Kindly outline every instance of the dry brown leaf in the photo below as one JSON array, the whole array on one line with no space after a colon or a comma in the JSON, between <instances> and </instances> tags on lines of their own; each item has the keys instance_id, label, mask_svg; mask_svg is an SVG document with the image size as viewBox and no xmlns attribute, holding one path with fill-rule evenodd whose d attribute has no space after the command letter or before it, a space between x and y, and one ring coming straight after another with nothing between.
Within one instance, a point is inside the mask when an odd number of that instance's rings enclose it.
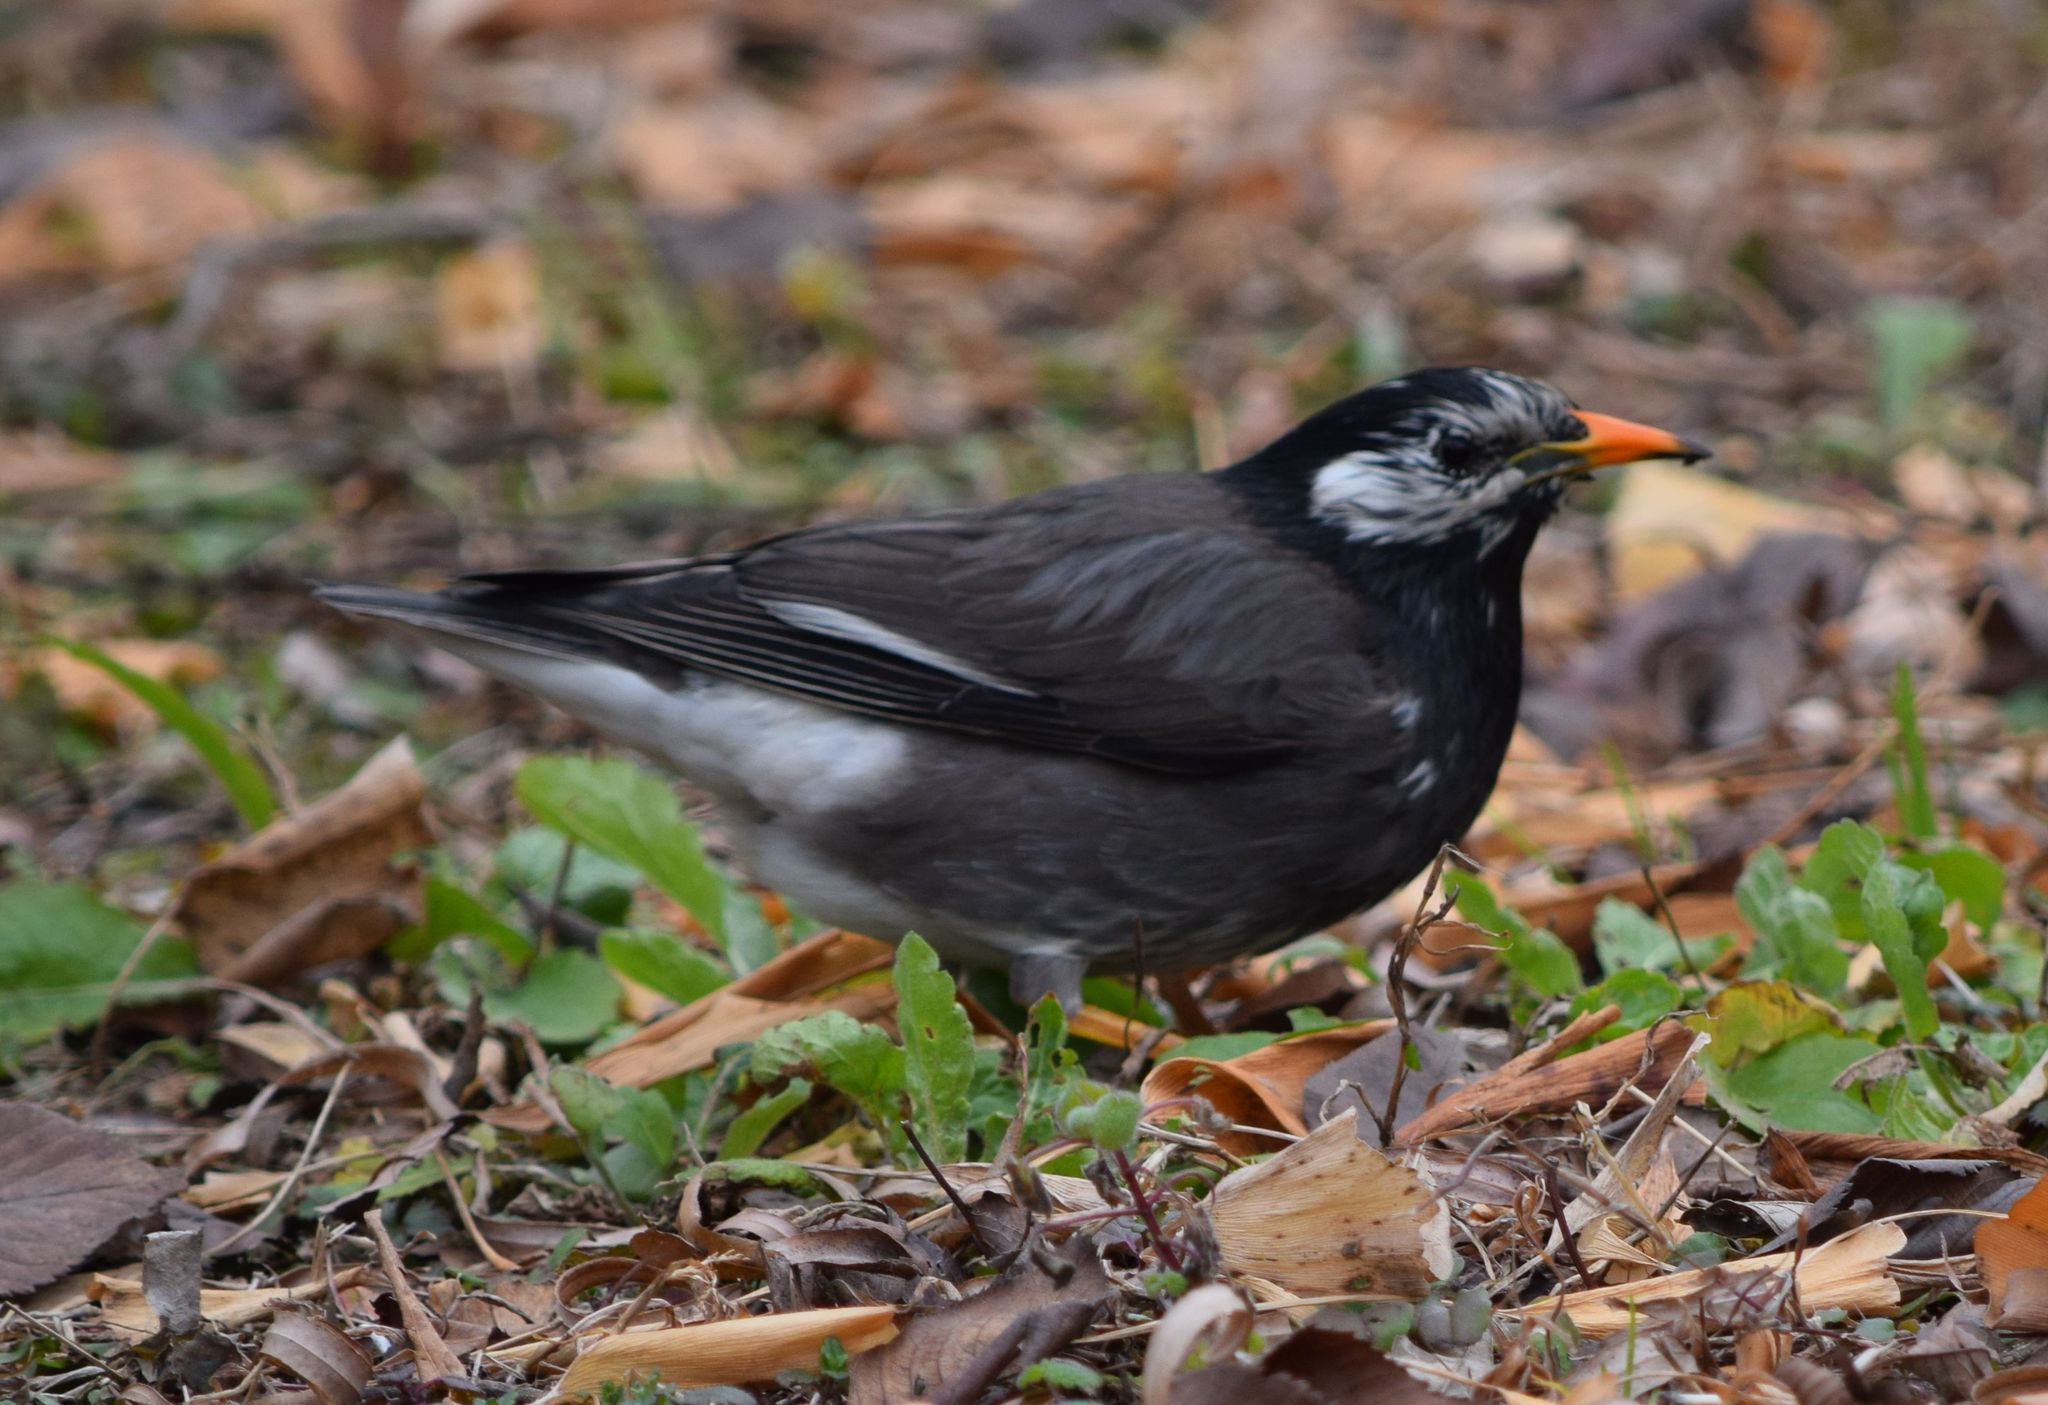
<instances>
[{"instance_id":1,"label":"dry brown leaf","mask_svg":"<svg viewBox=\"0 0 2048 1405\"><path fill-rule=\"evenodd\" d=\"M1618 495L1605 521L1616 594L1624 602L1644 599L1705 567L1733 565L1763 534L1841 531L1846 527L1839 514L1756 491L1703 472L1660 461L1633 465L1620 479Z\"/></svg>"},{"instance_id":2,"label":"dry brown leaf","mask_svg":"<svg viewBox=\"0 0 2048 1405\"><path fill-rule=\"evenodd\" d=\"M146 732L158 725L155 714L120 683L100 669L53 645L37 651L30 659L30 670L44 677L65 713L109 732ZM220 675L224 667L217 653L197 642L138 639L118 639L101 642L98 647L115 661L150 678L184 687L211 681Z\"/></svg>"},{"instance_id":3,"label":"dry brown leaf","mask_svg":"<svg viewBox=\"0 0 2048 1405\"><path fill-rule=\"evenodd\" d=\"M1218 1282L1197 1286L1174 1303L1160 1319L1147 1346L1141 1385L1141 1405L1170 1405L1177 1375L1199 1347L1206 1356L1227 1361L1247 1339L1255 1323L1255 1316L1239 1292Z\"/></svg>"},{"instance_id":4,"label":"dry brown leaf","mask_svg":"<svg viewBox=\"0 0 2048 1405\"><path fill-rule=\"evenodd\" d=\"M269 222L261 206L232 180L218 159L202 149L158 132L133 131L82 147L0 211L0 280L14 280L38 274L88 269L126 276L181 261L211 239L249 235Z\"/></svg>"},{"instance_id":5,"label":"dry brown leaf","mask_svg":"<svg viewBox=\"0 0 2048 1405\"><path fill-rule=\"evenodd\" d=\"M357 1405L371 1377L372 1361L365 1351L333 1325L303 1312L278 1313L258 1349L261 1356L306 1382L324 1405Z\"/></svg>"},{"instance_id":6,"label":"dry brown leaf","mask_svg":"<svg viewBox=\"0 0 2048 1405\"><path fill-rule=\"evenodd\" d=\"M1393 1028L1392 1020L1377 1020L1323 1030L1278 1042L1226 1061L1197 1058L1173 1058L1156 1065L1144 1080L1141 1093L1148 1105L1185 1094L1200 1095L1234 1123L1302 1136L1309 1131L1303 1108L1304 1091L1310 1078L1330 1063ZM1285 1140L1229 1131L1218 1133L1218 1144L1240 1156L1274 1151Z\"/></svg>"},{"instance_id":7,"label":"dry brown leaf","mask_svg":"<svg viewBox=\"0 0 2048 1405\"><path fill-rule=\"evenodd\" d=\"M29 1103L0 1103L0 1298L15 1298L51 1280L96 1250L124 1221L148 1213L183 1184L183 1175L146 1164L119 1138Z\"/></svg>"},{"instance_id":8,"label":"dry brown leaf","mask_svg":"<svg viewBox=\"0 0 2048 1405\"><path fill-rule=\"evenodd\" d=\"M353 1266L335 1273L331 1279L321 1278L254 1289L201 1289L201 1312L206 1322L219 1329L233 1329L261 1320L283 1305L315 1299L356 1286L368 1275L364 1266ZM100 1306L100 1322L128 1342L154 1335L162 1328L156 1313L147 1303L140 1278L95 1274L87 1291L89 1298Z\"/></svg>"},{"instance_id":9,"label":"dry brown leaf","mask_svg":"<svg viewBox=\"0 0 2048 1405\"><path fill-rule=\"evenodd\" d=\"M959 1302L912 1318L899 1337L881 1352L854 1360L849 1405L895 1405L920 1400L933 1405L972 1405L998 1376L1051 1355L1079 1335L1116 1296L1090 1239L1076 1233L1054 1248L1036 1240L1006 1272Z\"/></svg>"},{"instance_id":10,"label":"dry brown leaf","mask_svg":"<svg viewBox=\"0 0 2048 1405\"><path fill-rule=\"evenodd\" d=\"M650 204L694 215L711 215L728 211L752 198L791 190L809 184L817 174L818 159L810 123L742 90L687 105L643 109L625 118L611 135L611 155L641 198Z\"/></svg>"},{"instance_id":11,"label":"dry brown leaf","mask_svg":"<svg viewBox=\"0 0 2048 1405\"><path fill-rule=\"evenodd\" d=\"M2016 1332L2048 1332L2048 1181L2042 1181L2013 1205L2004 1217L1982 1223L1976 1231L1975 1248L1988 1299L1986 1325Z\"/></svg>"},{"instance_id":12,"label":"dry brown leaf","mask_svg":"<svg viewBox=\"0 0 2048 1405\"><path fill-rule=\"evenodd\" d=\"M419 915L419 871L405 856L434 842L424 807L425 789L406 739L400 737L374 756L346 785L301 810L278 819L225 855L197 870L179 899L174 919L192 939L203 967L226 978L256 983L286 979L311 966L359 955L374 949Z\"/></svg>"},{"instance_id":13,"label":"dry brown leaf","mask_svg":"<svg viewBox=\"0 0 2048 1405\"><path fill-rule=\"evenodd\" d=\"M508 366L531 363L541 352L545 337L539 265L531 247L524 240L506 239L454 256L441 267L436 287L436 318L441 361L449 369L471 372L497 372Z\"/></svg>"},{"instance_id":14,"label":"dry brown leaf","mask_svg":"<svg viewBox=\"0 0 2048 1405\"><path fill-rule=\"evenodd\" d=\"M93 487L120 477L125 467L119 455L81 445L61 434L47 431L0 431L0 498L66 492Z\"/></svg>"},{"instance_id":15,"label":"dry brown leaf","mask_svg":"<svg viewBox=\"0 0 2048 1405\"><path fill-rule=\"evenodd\" d=\"M872 190L867 208L873 228L873 257L882 266L937 264L990 278L1025 262L1039 262L1077 274L1140 229L1146 215L1132 201L1098 198L963 175L945 175L917 181L892 183Z\"/></svg>"},{"instance_id":16,"label":"dry brown leaf","mask_svg":"<svg viewBox=\"0 0 2048 1405\"><path fill-rule=\"evenodd\" d=\"M585 1062L586 1069L616 1085L643 1087L708 1064L718 1048L751 1040L781 1024L830 1009L841 1009L859 1019L873 1019L894 1009L894 991L887 981L858 985L816 998L807 997L888 967L895 951L890 944L849 933L828 930L804 942L730 984L651 1023L626 1040ZM547 1114L531 1101L484 1114L487 1121L516 1131L540 1131L548 1125Z\"/></svg>"},{"instance_id":17,"label":"dry brown leaf","mask_svg":"<svg viewBox=\"0 0 2048 1405\"><path fill-rule=\"evenodd\" d=\"M1693 1039L1693 1032L1673 1022L1664 1022L1537 1069L1511 1064L1448 1094L1441 1102L1397 1131L1401 1144L1416 1144L1498 1118L1561 1111L1581 1101L1597 1108L1631 1082L1646 1093L1658 1093L1683 1064Z\"/></svg>"},{"instance_id":18,"label":"dry brown leaf","mask_svg":"<svg viewBox=\"0 0 2048 1405\"><path fill-rule=\"evenodd\" d=\"M397 1303L402 1324L412 1349L417 1374L422 1385L428 1385L435 1381L465 1376L462 1364L449 1348L412 1288L399 1255L383 1223L381 1208L372 1207L363 1215L363 1222L374 1242L379 1263L388 1289Z\"/></svg>"},{"instance_id":19,"label":"dry brown leaf","mask_svg":"<svg viewBox=\"0 0 2048 1405\"><path fill-rule=\"evenodd\" d=\"M828 1338L836 1338L850 1356L856 1357L892 1340L897 1334L894 1306L880 1305L781 1313L615 1335L584 1349L558 1384L559 1392L568 1397L588 1396L605 1382L658 1372L664 1385L676 1388L744 1383L769 1378L784 1370L816 1370L821 1347Z\"/></svg>"},{"instance_id":20,"label":"dry brown leaf","mask_svg":"<svg viewBox=\"0 0 2048 1405\"><path fill-rule=\"evenodd\" d=\"M1217 1185L1207 1201L1207 1211L1224 1264L1235 1273L1254 1275L1297 1295L1354 1294L1360 1297L1413 1301L1454 1269L1448 1210L1416 1172L1393 1161L1359 1140L1356 1110L1347 1110L1264 1162L1232 1172Z\"/></svg>"},{"instance_id":21,"label":"dry brown leaf","mask_svg":"<svg viewBox=\"0 0 2048 1405\"><path fill-rule=\"evenodd\" d=\"M1900 1305L1900 1285L1888 1272L1887 1259L1905 1245L1905 1234L1896 1225L1879 1222L1812 1249L1759 1256L1636 1282L1565 1293L1502 1311L1530 1319L1564 1312L1585 1337L1602 1337L1634 1329L1641 1323L1641 1305L1685 1301L1689 1315L1735 1327L1774 1315L1788 1289L1795 1287L1800 1308L1807 1315L1834 1307L1860 1315L1883 1315Z\"/></svg>"}]
</instances>

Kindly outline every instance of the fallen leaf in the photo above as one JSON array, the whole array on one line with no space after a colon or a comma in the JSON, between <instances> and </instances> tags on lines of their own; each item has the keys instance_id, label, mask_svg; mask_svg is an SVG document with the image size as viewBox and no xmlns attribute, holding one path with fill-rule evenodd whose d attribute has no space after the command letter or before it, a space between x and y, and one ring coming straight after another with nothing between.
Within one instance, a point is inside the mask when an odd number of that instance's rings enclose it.
<instances>
[{"instance_id":1,"label":"fallen leaf","mask_svg":"<svg viewBox=\"0 0 2048 1405\"><path fill-rule=\"evenodd\" d=\"M1280 1041L1226 1061L1189 1057L1171 1058L1155 1066L1142 1083L1142 1095L1148 1105L1188 1093L1203 1098L1235 1124L1303 1135L1308 1131L1303 1098L1308 1081L1328 1065L1393 1028L1392 1020L1379 1020L1328 1029ZM1228 1131L1217 1134L1218 1144L1238 1155L1272 1152L1284 1140Z\"/></svg>"},{"instance_id":2,"label":"fallen leaf","mask_svg":"<svg viewBox=\"0 0 2048 1405\"><path fill-rule=\"evenodd\" d=\"M2039 1332L2048 1330L2048 1181L2042 1181L2013 1205L2003 1218L1984 1222L1976 1230L1975 1248L1987 1295L1987 1325L2009 1332Z\"/></svg>"},{"instance_id":3,"label":"fallen leaf","mask_svg":"<svg viewBox=\"0 0 2048 1405\"><path fill-rule=\"evenodd\" d=\"M1623 602L1643 599L1708 566L1733 564L1767 533L1840 532L1845 525L1838 514L1757 491L1701 471L1663 462L1637 464L1621 477L1616 499L1604 520L1616 593Z\"/></svg>"},{"instance_id":4,"label":"fallen leaf","mask_svg":"<svg viewBox=\"0 0 2048 1405\"><path fill-rule=\"evenodd\" d=\"M1694 1035L1681 1025L1667 1021L1538 1068L1510 1064L1451 1093L1429 1111L1396 1131L1400 1144L1413 1145L1498 1118L1561 1111L1580 1101L1599 1107L1629 1082L1647 1093L1657 1093L1684 1063Z\"/></svg>"},{"instance_id":5,"label":"fallen leaf","mask_svg":"<svg viewBox=\"0 0 2048 1405\"><path fill-rule=\"evenodd\" d=\"M818 165L811 126L802 119L742 90L687 105L642 109L625 118L611 134L611 155L641 198L649 204L692 215L714 215L732 210L754 197L789 191L812 181Z\"/></svg>"},{"instance_id":6,"label":"fallen leaf","mask_svg":"<svg viewBox=\"0 0 2048 1405\"><path fill-rule=\"evenodd\" d=\"M365 1266L352 1266L327 1277L309 1277L297 1282L250 1289L201 1289L201 1312L206 1324L222 1330L238 1328L271 1316L280 1306L327 1296L355 1286L368 1275ZM126 1341L138 1341L160 1332L162 1324L146 1300L141 1281L116 1275L94 1274L87 1290L88 1297L100 1307L100 1322Z\"/></svg>"},{"instance_id":7,"label":"fallen leaf","mask_svg":"<svg viewBox=\"0 0 2048 1405\"><path fill-rule=\"evenodd\" d=\"M210 240L252 234L270 221L260 205L231 179L218 157L158 130L131 130L81 147L0 211L0 281L12 281L38 274L90 270L126 276L180 262Z\"/></svg>"},{"instance_id":8,"label":"fallen leaf","mask_svg":"<svg viewBox=\"0 0 2048 1405\"><path fill-rule=\"evenodd\" d=\"M1115 1290L1103 1270L1091 1240L1077 1233L1055 1248L1037 1238L1001 1276L959 1302L914 1317L883 1351L854 1360L849 1405L893 1405L914 1400L938 1405L970 1405L1000 1374L1028 1366L1059 1350L1081 1333L1113 1299Z\"/></svg>"},{"instance_id":9,"label":"fallen leaf","mask_svg":"<svg viewBox=\"0 0 2048 1405\"><path fill-rule=\"evenodd\" d=\"M371 1377L372 1361L363 1349L334 1326L305 1312L279 1312L260 1345L259 1355L306 1382L324 1405L355 1405L361 1399Z\"/></svg>"},{"instance_id":10,"label":"fallen leaf","mask_svg":"<svg viewBox=\"0 0 2048 1405\"><path fill-rule=\"evenodd\" d=\"M1231 1172L1213 1190L1205 1206L1224 1265L1234 1272L1255 1276L1299 1296L1351 1294L1364 1298L1414 1301L1453 1271L1449 1211L1417 1173L1361 1142L1357 1112L1348 1109L1262 1163Z\"/></svg>"},{"instance_id":11,"label":"fallen leaf","mask_svg":"<svg viewBox=\"0 0 2048 1405\"><path fill-rule=\"evenodd\" d=\"M835 1338L854 1360L897 1337L894 1306L882 1305L782 1313L617 1334L584 1349L557 1385L562 1396L588 1396L604 1383L656 1372L665 1386L676 1388L743 1383L767 1379L784 1370L816 1370L824 1341Z\"/></svg>"},{"instance_id":12,"label":"fallen leaf","mask_svg":"<svg viewBox=\"0 0 2048 1405\"><path fill-rule=\"evenodd\" d=\"M81 445L63 435L47 431L0 431L0 498L75 491L114 480L124 472L124 462L118 455Z\"/></svg>"},{"instance_id":13,"label":"fallen leaf","mask_svg":"<svg viewBox=\"0 0 2048 1405\"><path fill-rule=\"evenodd\" d=\"M145 733L154 729L158 721L154 711L104 671L53 645L35 652L29 666L47 681L65 713L108 732ZM117 638L96 646L116 662L150 678L186 687L211 681L221 675L224 666L216 652L197 642Z\"/></svg>"},{"instance_id":14,"label":"fallen leaf","mask_svg":"<svg viewBox=\"0 0 2048 1405\"><path fill-rule=\"evenodd\" d=\"M425 787L403 736L375 755L346 785L301 810L278 819L228 853L196 871L176 904L176 921L191 936L203 967L225 978L257 984L287 979L311 966L364 954L418 918L420 903L418 868L404 856L434 843L424 806Z\"/></svg>"},{"instance_id":15,"label":"fallen leaf","mask_svg":"<svg viewBox=\"0 0 2048 1405\"><path fill-rule=\"evenodd\" d=\"M1241 1405L1250 1400L1262 1405L1438 1405L1444 1398L1376 1348L1357 1331L1311 1322L1252 1363L1224 1361L1175 1378L1168 1405Z\"/></svg>"},{"instance_id":16,"label":"fallen leaf","mask_svg":"<svg viewBox=\"0 0 2048 1405\"><path fill-rule=\"evenodd\" d=\"M146 1214L181 1187L183 1175L144 1163L121 1139L28 1103L0 1103L0 1297L15 1298L53 1279L95 1251L125 1221Z\"/></svg>"},{"instance_id":17,"label":"fallen leaf","mask_svg":"<svg viewBox=\"0 0 2048 1405\"><path fill-rule=\"evenodd\" d=\"M1644 1305L1669 1302L1685 1303L1688 1317L1711 1325L1711 1331L1776 1319L1791 1292L1806 1315L1834 1307L1861 1315L1884 1315L1900 1305L1900 1284L1888 1271L1887 1260L1905 1245L1905 1233L1895 1224L1872 1224L1815 1249L1764 1255L1641 1281L1567 1293L1500 1310L1525 1319L1539 1320L1557 1312L1567 1314L1582 1335L1596 1338L1634 1330Z\"/></svg>"},{"instance_id":18,"label":"fallen leaf","mask_svg":"<svg viewBox=\"0 0 2048 1405\"><path fill-rule=\"evenodd\" d=\"M440 359L448 369L469 372L499 372L508 367L531 363L541 352L546 336L538 260L526 242L507 238L452 257L439 270L435 299Z\"/></svg>"}]
</instances>

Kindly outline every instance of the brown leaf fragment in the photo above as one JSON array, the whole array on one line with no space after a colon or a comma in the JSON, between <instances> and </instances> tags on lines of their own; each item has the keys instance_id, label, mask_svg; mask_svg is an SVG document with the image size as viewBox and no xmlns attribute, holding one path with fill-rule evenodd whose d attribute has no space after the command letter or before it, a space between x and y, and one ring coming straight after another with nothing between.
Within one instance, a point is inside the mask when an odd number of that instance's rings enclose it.
<instances>
[{"instance_id":1,"label":"brown leaf fragment","mask_svg":"<svg viewBox=\"0 0 2048 1405\"><path fill-rule=\"evenodd\" d=\"M1142 1094L1148 1105L1189 1093L1203 1098L1236 1124L1304 1135L1309 1129L1303 1114L1304 1092L1311 1078L1335 1061L1393 1029L1393 1020L1379 1020L1332 1028L1275 1043L1232 1059L1174 1058L1158 1063L1143 1081ZM1274 1151L1281 1140L1227 1131L1218 1136L1219 1145L1237 1155L1253 1155Z\"/></svg>"},{"instance_id":2,"label":"brown leaf fragment","mask_svg":"<svg viewBox=\"0 0 2048 1405\"><path fill-rule=\"evenodd\" d=\"M0 497L73 492L113 480L124 472L124 461L119 455L79 444L60 433L44 431L11 431L0 434Z\"/></svg>"},{"instance_id":3,"label":"brown leaf fragment","mask_svg":"<svg viewBox=\"0 0 2048 1405\"><path fill-rule=\"evenodd\" d=\"M333 1325L302 1311L278 1313L258 1349L261 1356L306 1382L323 1405L358 1405L370 1380L372 1364L367 1352Z\"/></svg>"},{"instance_id":4,"label":"brown leaf fragment","mask_svg":"<svg viewBox=\"0 0 2048 1405\"><path fill-rule=\"evenodd\" d=\"M418 870L402 856L434 843L424 808L425 786L403 736L376 754L347 784L304 809L278 819L226 855L196 871L177 904L176 921L191 937L203 967L225 978L260 984L286 979L311 966L361 955L376 948L420 913Z\"/></svg>"},{"instance_id":5,"label":"brown leaf fragment","mask_svg":"<svg viewBox=\"0 0 2048 1405\"><path fill-rule=\"evenodd\" d=\"M1965 1301L1948 1310L1939 1321L1917 1333L1899 1360L1904 1370L1932 1384L1941 1399L1956 1400L1965 1399L1974 1383L1990 1374L1997 1360L1997 1339L1985 1322L1985 1307Z\"/></svg>"},{"instance_id":6,"label":"brown leaf fragment","mask_svg":"<svg viewBox=\"0 0 2048 1405\"><path fill-rule=\"evenodd\" d=\"M1987 1295L1986 1323L2006 1331L2048 1331L2048 1182L2038 1182L1999 1219L1982 1223L1976 1233L1975 1248Z\"/></svg>"},{"instance_id":7,"label":"brown leaf fragment","mask_svg":"<svg viewBox=\"0 0 2048 1405\"><path fill-rule=\"evenodd\" d=\"M1242 1405L1251 1400L1263 1405L1408 1405L1431 1405L1444 1399L1354 1331L1336 1325L1309 1324L1253 1363L1223 1362L1176 1378L1170 1398L1171 1405Z\"/></svg>"},{"instance_id":8,"label":"brown leaf fragment","mask_svg":"<svg viewBox=\"0 0 2048 1405\"><path fill-rule=\"evenodd\" d=\"M1561 1060L1545 1068L1510 1072L1510 1065L1457 1090L1396 1133L1400 1144L1412 1145L1498 1118L1558 1111L1581 1101L1598 1107L1630 1082L1646 1093L1659 1092L1685 1060L1693 1039L1692 1031L1668 1021Z\"/></svg>"},{"instance_id":9,"label":"brown leaf fragment","mask_svg":"<svg viewBox=\"0 0 2048 1405\"><path fill-rule=\"evenodd\" d=\"M896 1224L859 1223L806 1229L763 1245L763 1255L772 1299L778 1310L882 1302L908 1304L919 1282L930 1277L956 1283L962 1275L957 1265L921 1235L909 1233Z\"/></svg>"},{"instance_id":10,"label":"brown leaf fragment","mask_svg":"<svg viewBox=\"0 0 2048 1405\"><path fill-rule=\"evenodd\" d=\"M1359 1140L1357 1111L1347 1110L1264 1162L1233 1172L1214 1188L1206 1208L1224 1264L1235 1273L1253 1275L1301 1296L1345 1293L1380 1299L1414 1300L1453 1270L1448 1211L1419 1175Z\"/></svg>"},{"instance_id":11,"label":"brown leaf fragment","mask_svg":"<svg viewBox=\"0 0 2048 1405\"><path fill-rule=\"evenodd\" d=\"M1077 1233L1056 1247L1037 1237L1011 1268L979 1292L957 1303L912 1319L895 1341L879 1352L854 1360L849 1405L893 1405L913 1399L927 1405L960 1405L976 1400L990 1383L1010 1369L1022 1369L1058 1351L1085 1330L1115 1295L1090 1239Z\"/></svg>"},{"instance_id":12,"label":"brown leaf fragment","mask_svg":"<svg viewBox=\"0 0 2048 1405\"><path fill-rule=\"evenodd\" d=\"M463 1377L462 1363L450 1350L411 1286L398 1253L383 1224L381 1209L373 1208L365 1214L363 1222L375 1242L378 1259L390 1292L398 1304L402 1325L411 1344L419 1380L424 1385L437 1380Z\"/></svg>"},{"instance_id":13,"label":"brown leaf fragment","mask_svg":"<svg viewBox=\"0 0 2048 1405\"><path fill-rule=\"evenodd\" d=\"M0 1298L14 1298L55 1278L93 1252L127 1220L147 1213L183 1186L183 1175L146 1164L120 1139L25 1102L0 1103Z\"/></svg>"},{"instance_id":14,"label":"brown leaf fragment","mask_svg":"<svg viewBox=\"0 0 2048 1405\"><path fill-rule=\"evenodd\" d=\"M1813 1204L1804 1218L1804 1229L1785 1232L1765 1247L1766 1252L1790 1246L1797 1239L1809 1245L1821 1244L1872 1220L1908 1214L1915 1217L1902 1222L1908 1238L1899 1258L1932 1259L1968 1254L1980 1229L1999 1223L1972 1215L1928 1216L1924 1212L1941 1209L1999 1211L2016 1201L2026 1188L2022 1174L1995 1161L1959 1159L1917 1160L1871 1158L1857 1165Z\"/></svg>"},{"instance_id":15,"label":"brown leaf fragment","mask_svg":"<svg viewBox=\"0 0 2048 1405\"><path fill-rule=\"evenodd\" d=\"M224 1330L244 1326L272 1315L279 1307L292 1302L320 1298L354 1287L366 1274L362 1267L354 1266L334 1274L331 1279L320 1276L262 1288L239 1289L204 1288L201 1293L201 1313L208 1325ZM134 1341L154 1335L162 1328L156 1313L145 1300L141 1281L114 1275L95 1274L88 1287L86 1295L100 1306L100 1322L125 1340Z\"/></svg>"},{"instance_id":16,"label":"brown leaf fragment","mask_svg":"<svg viewBox=\"0 0 2048 1405\"><path fill-rule=\"evenodd\" d=\"M816 1370L820 1350L827 1339L837 1339L858 1367L866 1353L896 1338L895 1307L881 1305L773 1314L618 1334L584 1350L558 1384L561 1395L571 1398L586 1396L608 1381L623 1380L629 1375L659 1373L663 1385L679 1388L733 1384L766 1379L786 1370Z\"/></svg>"}]
</instances>

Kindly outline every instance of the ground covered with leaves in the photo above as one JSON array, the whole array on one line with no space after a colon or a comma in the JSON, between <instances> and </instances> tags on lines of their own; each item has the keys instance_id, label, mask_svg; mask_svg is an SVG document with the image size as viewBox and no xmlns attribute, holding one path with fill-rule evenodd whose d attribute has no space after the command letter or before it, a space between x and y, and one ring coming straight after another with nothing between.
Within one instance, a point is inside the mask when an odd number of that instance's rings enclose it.
<instances>
[{"instance_id":1,"label":"ground covered with leaves","mask_svg":"<svg viewBox=\"0 0 2048 1405\"><path fill-rule=\"evenodd\" d=\"M2048 560L2039 539L2048 390L2048 19L2032 4L1785 0L932 4L911 0L73 0L0 5L0 1190L0 1395L39 1402L289 1401L934 1402L1860 1401L2048 1399L2048 961ZM1405 892L1335 931L1235 967L1091 982L1073 1019L902 945L824 929L735 877L670 782L455 662L346 625L308 600L310 576L431 584L458 568L614 562L736 543L798 521L981 502L1106 473L1220 465L1362 381L1426 362L1488 362L1544 377L1592 407L1708 438L1709 466L1645 465L1583 492L1530 563L1524 725L1482 822Z\"/></svg>"}]
</instances>

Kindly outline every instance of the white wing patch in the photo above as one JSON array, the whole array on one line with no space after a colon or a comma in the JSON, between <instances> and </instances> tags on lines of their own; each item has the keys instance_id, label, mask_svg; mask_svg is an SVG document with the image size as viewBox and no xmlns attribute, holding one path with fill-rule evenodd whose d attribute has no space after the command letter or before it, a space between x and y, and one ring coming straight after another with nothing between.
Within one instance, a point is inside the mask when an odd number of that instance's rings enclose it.
<instances>
[{"instance_id":1,"label":"white wing patch","mask_svg":"<svg viewBox=\"0 0 2048 1405\"><path fill-rule=\"evenodd\" d=\"M938 670L976 684L1015 694L1028 695L1031 690L1001 679L936 648L906 636L849 611L813 602L763 601L763 609L785 623L805 631L862 644Z\"/></svg>"}]
</instances>

